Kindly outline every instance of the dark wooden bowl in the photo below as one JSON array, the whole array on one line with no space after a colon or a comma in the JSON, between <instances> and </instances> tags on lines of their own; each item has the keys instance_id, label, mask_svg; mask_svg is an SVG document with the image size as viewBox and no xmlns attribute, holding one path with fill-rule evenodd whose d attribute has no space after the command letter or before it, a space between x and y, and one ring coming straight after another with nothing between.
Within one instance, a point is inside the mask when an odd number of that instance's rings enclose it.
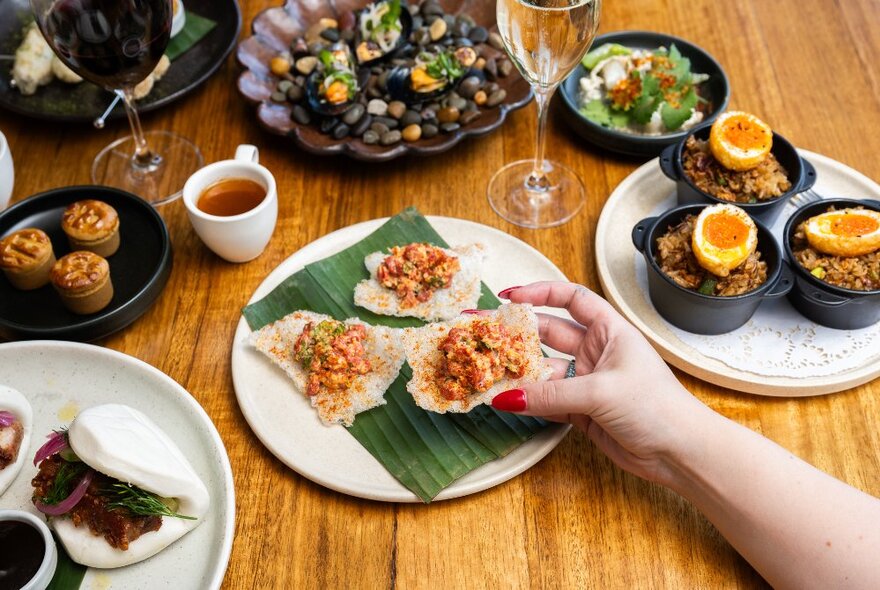
<instances>
[{"instance_id":1,"label":"dark wooden bowl","mask_svg":"<svg viewBox=\"0 0 880 590\"><path fill-rule=\"evenodd\" d=\"M515 73L497 80L498 85L506 91L506 100L496 107L481 110L481 116L451 134L442 133L432 138L409 143L401 142L391 146L367 145L361 139L349 137L339 141L321 132L317 125L300 125L291 119L291 103L274 103L269 98L279 80L269 72L268 63L271 58L289 49L292 39L302 35L311 24L324 17L335 18L347 11L360 8L368 3L363 0L286 0L284 5L267 9L258 15L252 23L252 36L242 41L237 48L236 58L244 69L238 80L238 90L248 101L256 105L256 116L261 126L271 133L291 137L301 148L316 154L327 155L344 154L364 161L387 161L406 154L431 155L446 151L466 137L484 135L499 127L509 111L525 106L532 98L531 88L523 78ZM451 14L467 13L479 24L495 32L495 3L476 0L439 0L444 9Z\"/></svg>"}]
</instances>

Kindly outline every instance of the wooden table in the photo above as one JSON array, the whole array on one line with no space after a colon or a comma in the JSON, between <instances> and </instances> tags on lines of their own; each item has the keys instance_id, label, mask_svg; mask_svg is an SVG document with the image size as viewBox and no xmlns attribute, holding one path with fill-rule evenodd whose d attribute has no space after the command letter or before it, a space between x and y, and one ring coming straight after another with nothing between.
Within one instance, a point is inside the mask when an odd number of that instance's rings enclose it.
<instances>
[{"instance_id":1,"label":"wooden table","mask_svg":"<svg viewBox=\"0 0 880 590\"><path fill-rule=\"evenodd\" d=\"M430 505L398 505L359 500L324 489L288 469L261 445L246 423L233 395L229 352L240 309L268 272L297 249L333 230L368 219L395 214L412 203L426 213L465 218L502 229L541 250L573 280L599 289L592 249L595 225L607 196L641 161L614 156L585 144L566 130L557 113L552 117L547 152L581 174L589 190L589 205L572 221L557 229L530 231L507 224L493 213L485 198L486 179L507 161L531 156L534 137L534 108L515 112L499 133L466 141L446 156L373 165L309 155L257 128L252 111L235 92L237 65L231 60L194 95L144 119L146 127L171 129L198 141L208 162L229 157L238 143L253 143L261 147L261 161L277 176L280 198L280 221L267 251L255 261L239 266L223 262L204 247L192 231L180 201L161 209L172 237L176 261L171 279L155 306L129 328L99 343L152 363L186 387L207 410L225 442L234 471L238 503L236 536L225 584L227 588L386 587L519 587L672 588L761 587L766 584L694 508L671 492L620 471L579 433L572 433L545 460L512 481L474 496ZM725 66L733 89L731 107L756 112L796 145L831 157L880 179L880 78L874 60L880 52L880 4L873 0L828 3L823 0L717 2L713 0L608 2L603 6L601 32L628 29L658 30L686 38L708 50ZM777 399L737 393L679 374L688 389L714 409L774 440L820 468L874 495L880 495L880 380L845 392L808 399ZM9 139L16 166L15 201L53 187L87 182L91 156L114 137L128 133L124 122L98 132L87 126L44 124L1 112L0 127ZM244 36L254 15L273 2L243 2Z\"/></svg>"}]
</instances>

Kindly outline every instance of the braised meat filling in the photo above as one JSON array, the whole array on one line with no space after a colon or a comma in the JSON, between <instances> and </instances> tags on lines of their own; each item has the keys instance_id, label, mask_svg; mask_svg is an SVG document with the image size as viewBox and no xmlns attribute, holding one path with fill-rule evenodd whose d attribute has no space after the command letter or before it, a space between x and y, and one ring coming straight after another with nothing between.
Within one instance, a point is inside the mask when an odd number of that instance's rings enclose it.
<instances>
[{"instance_id":1,"label":"braised meat filling","mask_svg":"<svg viewBox=\"0 0 880 590\"><path fill-rule=\"evenodd\" d=\"M16 461L23 438L23 426L20 420L16 420L4 427L0 427L0 471Z\"/></svg>"},{"instance_id":2,"label":"braised meat filling","mask_svg":"<svg viewBox=\"0 0 880 590\"><path fill-rule=\"evenodd\" d=\"M108 506L113 501L106 491L119 481L96 472L82 499L63 517L69 517L75 526L87 526L94 535L103 536L112 547L126 551L131 543L145 533L158 530L162 523L162 517L157 515L141 516L131 513L128 509ZM67 496L88 468L83 463L65 461L57 454L41 461L37 475L31 480L34 488L33 499L45 502L54 495ZM58 486L67 488L59 491Z\"/></svg>"},{"instance_id":3,"label":"braised meat filling","mask_svg":"<svg viewBox=\"0 0 880 590\"><path fill-rule=\"evenodd\" d=\"M419 303L428 301L436 290L450 287L453 277L460 269L459 259L449 255L441 249L425 243L414 243L401 247L393 247L377 271L377 278L381 285L394 291L400 302L401 308L411 308Z\"/></svg>"},{"instance_id":4,"label":"braised meat filling","mask_svg":"<svg viewBox=\"0 0 880 590\"><path fill-rule=\"evenodd\" d=\"M443 362L439 368L438 381L441 394L447 400L461 400L472 394L485 392L504 377L519 378L523 376L528 365L524 342L521 335L512 335L505 326L496 321L480 319L465 327L453 327L439 345L439 349L443 355Z\"/></svg>"},{"instance_id":5,"label":"braised meat filling","mask_svg":"<svg viewBox=\"0 0 880 590\"><path fill-rule=\"evenodd\" d=\"M325 320L316 324L308 322L294 345L294 358L308 372L307 395L312 396L317 395L322 389L332 392L346 390L357 376L369 373L372 368L363 344L367 336L366 328L362 325L348 325L336 320Z\"/></svg>"}]
</instances>

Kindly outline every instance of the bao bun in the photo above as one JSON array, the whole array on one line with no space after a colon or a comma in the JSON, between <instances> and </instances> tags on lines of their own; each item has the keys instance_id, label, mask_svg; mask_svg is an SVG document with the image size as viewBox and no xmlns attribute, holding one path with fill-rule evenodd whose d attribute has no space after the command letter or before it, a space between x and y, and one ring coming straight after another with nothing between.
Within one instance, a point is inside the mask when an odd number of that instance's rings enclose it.
<instances>
[{"instance_id":1,"label":"bao bun","mask_svg":"<svg viewBox=\"0 0 880 590\"><path fill-rule=\"evenodd\" d=\"M102 536L92 534L87 526L76 527L68 517L51 518L50 523L73 560L88 567L111 568L124 566L147 559L165 548L201 523L208 509L210 501L206 487L173 441L143 413L127 406L118 404L107 404L87 409L80 413L71 425L68 432L70 446L81 460L99 472L166 498L174 498L180 503L176 510L180 514L197 518L192 520L164 516L159 530L147 533L131 542L127 550L113 548Z\"/></svg>"},{"instance_id":2,"label":"bao bun","mask_svg":"<svg viewBox=\"0 0 880 590\"><path fill-rule=\"evenodd\" d=\"M27 399L16 390L4 385L0 385L0 411L7 411L13 414L23 426L23 435L16 460L0 471L0 498L16 477L24 463L28 451L32 428L32 409Z\"/></svg>"}]
</instances>

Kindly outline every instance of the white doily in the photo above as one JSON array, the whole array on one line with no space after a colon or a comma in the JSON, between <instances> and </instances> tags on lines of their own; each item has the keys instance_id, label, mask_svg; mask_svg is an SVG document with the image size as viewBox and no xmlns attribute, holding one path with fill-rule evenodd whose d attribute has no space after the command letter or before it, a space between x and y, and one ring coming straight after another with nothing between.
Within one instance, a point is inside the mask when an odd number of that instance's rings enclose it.
<instances>
[{"instance_id":1,"label":"white doily","mask_svg":"<svg viewBox=\"0 0 880 590\"><path fill-rule=\"evenodd\" d=\"M874 362L880 363L880 323L858 330L839 330L823 327L805 318L784 297L774 300L765 300L747 323L736 330L726 334L711 336L690 333L666 323L681 341L706 356L721 362L734 369L764 376L797 378L829 376ZM645 260L641 253L635 252L636 281L650 304ZM793 209L789 205L771 229L775 236L780 240L785 221ZM657 215L675 206L675 198L673 194L650 214Z\"/></svg>"}]
</instances>

